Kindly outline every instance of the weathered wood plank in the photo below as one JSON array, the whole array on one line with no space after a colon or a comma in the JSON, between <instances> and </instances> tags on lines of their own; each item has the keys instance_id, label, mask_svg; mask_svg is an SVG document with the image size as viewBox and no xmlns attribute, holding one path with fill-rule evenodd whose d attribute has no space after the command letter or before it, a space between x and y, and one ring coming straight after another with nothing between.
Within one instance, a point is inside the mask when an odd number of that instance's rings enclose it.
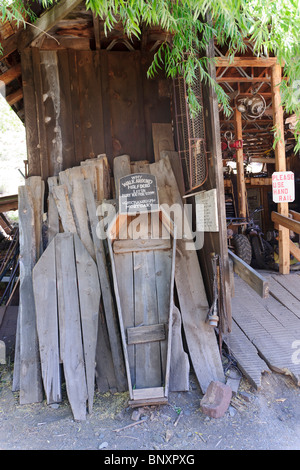
<instances>
[{"instance_id":1,"label":"weathered wood plank","mask_svg":"<svg viewBox=\"0 0 300 470\"><path fill-rule=\"evenodd\" d=\"M20 308L19 312L20 320L20 403L25 404L39 402L43 399L42 381L40 365L40 360L36 327L36 318L32 279L32 271L37 259L36 239L33 197L30 186L26 185L19 187L19 218L20 240Z\"/></svg>"},{"instance_id":2,"label":"weathered wood plank","mask_svg":"<svg viewBox=\"0 0 300 470\"><path fill-rule=\"evenodd\" d=\"M172 127L172 123L152 123L152 133L154 152L155 160L156 162L160 160L162 151L175 151L174 141Z\"/></svg>"},{"instance_id":3,"label":"weathered wood plank","mask_svg":"<svg viewBox=\"0 0 300 470\"><path fill-rule=\"evenodd\" d=\"M206 321L208 310L208 303L196 250L193 242L187 242L182 239L178 239L175 270L175 280L183 322L184 329L191 360L199 383L204 394L211 380L225 381L222 365L215 334L214 329L210 327ZM182 202L176 181L168 158L167 157L157 162L150 165L150 172L157 177L160 204L167 204L170 208L173 204L177 204L183 208ZM180 227L178 227L178 233L180 233Z\"/></svg>"},{"instance_id":4,"label":"weathered wood plank","mask_svg":"<svg viewBox=\"0 0 300 470\"><path fill-rule=\"evenodd\" d=\"M236 255L230 250L228 250L229 255L233 262L233 266L234 272L240 276L249 286L263 298L268 297L269 293L269 285L267 280L255 270Z\"/></svg>"},{"instance_id":5,"label":"weathered wood plank","mask_svg":"<svg viewBox=\"0 0 300 470\"><path fill-rule=\"evenodd\" d=\"M169 250L171 247L171 243L169 239L164 240L142 239L137 239L133 240L129 239L127 240L116 240L113 245L113 250L115 254L137 251L163 250Z\"/></svg>"},{"instance_id":6,"label":"weathered wood plank","mask_svg":"<svg viewBox=\"0 0 300 470\"><path fill-rule=\"evenodd\" d=\"M101 76L100 57L98 52L92 51L78 51L76 55L77 57L77 78L81 97L80 104L80 109L81 129L83 150L82 158L92 158L105 151L104 131L103 122L103 116L102 105L103 107L101 88Z\"/></svg>"},{"instance_id":7,"label":"weathered wood plank","mask_svg":"<svg viewBox=\"0 0 300 470\"><path fill-rule=\"evenodd\" d=\"M76 227L68 194L68 190L66 185L58 185L53 187L53 195L58 211L64 231L67 232L76 233Z\"/></svg>"},{"instance_id":8,"label":"weathered wood plank","mask_svg":"<svg viewBox=\"0 0 300 470\"><path fill-rule=\"evenodd\" d=\"M236 294L232 301L234 316L233 318L249 339L256 347L260 355L272 370L291 376L296 384L300 385L300 365L293 362L293 351L292 346L296 338L293 330L286 328L272 312L276 306L272 305L268 305L268 299L262 299L254 292L250 290L241 278L236 278ZM271 297L271 301L275 300Z\"/></svg>"},{"instance_id":9,"label":"weathered wood plank","mask_svg":"<svg viewBox=\"0 0 300 470\"><path fill-rule=\"evenodd\" d=\"M115 374L111 351L110 346L106 322L105 317L103 310L102 303L100 306L98 324L98 331L96 353L96 381L99 392L103 393L109 391L114 392L118 390L118 386Z\"/></svg>"},{"instance_id":10,"label":"weathered wood plank","mask_svg":"<svg viewBox=\"0 0 300 470\"><path fill-rule=\"evenodd\" d=\"M293 286L291 286L291 291L286 289L282 283L277 281L282 277L278 275L268 276L268 279L270 294L272 296L283 305L296 315L296 317L300 319L300 300L294 294L294 292L297 296L297 290L293 289ZM288 288L290 283L287 283ZM300 278L298 275L299 279L300 284Z\"/></svg>"},{"instance_id":11,"label":"weathered wood plank","mask_svg":"<svg viewBox=\"0 0 300 470\"><path fill-rule=\"evenodd\" d=\"M40 64L40 73L42 96L38 98L41 100L40 104L43 108L43 112L45 117L43 125L45 134L44 135L47 147L46 152L48 164L48 176L57 175L63 168L64 153L63 152L63 140L60 115L61 115L61 94L57 51L39 51Z\"/></svg>"},{"instance_id":12,"label":"weathered wood plank","mask_svg":"<svg viewBox=\"0 0 300 470\"><path fill-rule=\"evenodd\" d=\"M249 381L253 385L255 389L259 390L261 387L261 383L262 373L271 371L265 361L259 356L258 350L248 338L235 321L232 321L232 332L228 335L224 336L224 340L230 352L236 360L239 368L243 374Z\"/></svg>"},{"instance_id":13,"label":"weathered wood plank","mask_svg":"<svg viewBox=\"0 0 300 470\"><path fill-rule=\"evenodd\" d=\"M171 245L168 251L154 250L154 256L155 278L159 322L168 325L172 320L169 318L172 313L173 307L173 287L171 283L173 273L172 270L172 265L173 257L172 259L171 240L160 240ZM169 337L164 341L160 341L160 347L162 370L162 376L166 378L168 351L168 345L170 345ZM155 232L155 217L152 221L152 227ZM167 327L168 335L172 336L172 332L168 331L170 327ZM174 275L173 280L174 282Z\"/></svg>"},{"instance_id":14,"label":"weathered wood plank","mask_svg":"<svg viewBox=\"0 0 300 470\"><path fill-rule=\"evenodd\" d=\"M19 38L18 47L21 49L28 46L32 41L37 40L39 36L43 34L53 27L57 22L61 20L66 16L77 6L81 3L81 0L63 0L58 4L56 5L43 15L36 21L34 25L30 26L26 30L22 31Z\"/></svg>"},{"instance_id":15,"label":"weathered wood plank","mask_svg":"<svg viewBox=\"0 0 300 470\"><path fill-rule=\"evenodd\" d=\"M82 330L83 344L88 397L88 405L89 413L91 413L93 408L94 391L95 387L95 367L98 325L98 320L101 294L99 281L98 277L97 266L76 233L74 235L75 256L80 308L80 314Z\"/></svg>"},{"instance_id":16,"label":"weathered wood plank","mask_svg":"<svg viewBox=\"0 0 300 470\"><path fill-rule=\"evenodd\" d=\"M34 81L32 71L33 67L32 62L32 53L31 49L26 49L21 53L22 75L22 81L24 105L26 109L25 118L26 141L28 152L28 172L29 176L34 176L41 175L40 154L39 137L38 130L37 113L35 89Z\"/></svg>"},{"instance_id":17,"label":"weathered wood plank","mask_svg":"<svg viewBox=\"0 0 300 470\"><path fill-rule=\"evenodd\" d=\"M59 338L58 321L57 300L56 277L55 246L55 238L50 243L33 269L33 285L36 313L37 330L41 360L41 366L44 388L48 404L60 402L62 400L59 349Z\"/></svg>"},{"instance_id":18,"label":"weathered wood plank","mask_svg":"<svg viewBox=\"0 0 300 470\"><path fill-rule=\"evenodd\" d=\"M82 172L82 168L79 166L65 170L64 172L60 173L60 178L65 173L65 177L68 181L68 187L70 204L72 209L74 221L76 226L77 233L85 247L93 259L95 260L95 253L93 241L90 233L88 217L86 203L83 190L82 183L84 176Z\"/></svg>"},{"instance_id":19,"label":"weathered wood plank","mask_svg":"<svg viewBox=\"0 0 300 470\"><path fill-rule=\"evenodd\" d=\"M151 399L156 398L160 398L164 397L164 388L162 387L151 387L143 389L144 388L134 390L133 392L134 400Z\"/></svg>"},{"instance_id":20,"label":"weathered wood plank","mask_svg":"<svg viewBox=\"0 0 300 470\"><path fill-rule=\"evenodd\" d=\"M20 361L21 363L20 354L20 305L19 308L16 329L15 350L14 361L13 378L12 387L12 391L15 392L20 390Z\"/></svg>"},{"instance_id":21,"label":"weathered wood plank","mask_svg":"<svg viewBox=\"0 0 300 470\"><path fill-rule=\"evenodd\" d=\"M182 333L182 323L181 316L180 312L178 308L174 306L173 309L172 341L171 350L170 375L169 391L176 391L189 391L189 377L190 367L188 355L184 350L183 346Z\"/></svg>"},{"instance_id":22,"label":"weathered wood plank","mask_svg":"<svg viewBox=\"0 0 300 470\"><path fill-rule=\"evenodd\" d=\"M155 271L154 256L154 252L134 252L133 256L134 264L133 268L134 272L135 318L135 326L143 325L155 324L159 323L158 316ZM150 387L160 387L162 383L162 375L159 343L152 343L140 344L136 344L136 389Z\"/></svg>"},{"instance_id":23,"label":"weathered wood plank","mask_svg":"<svg viewBox=\"0 0 300 470\"><path fill-rule=\"evenodd\" d=\"M98 155L97 158L92 158L85 160L81 162L82 171L86 178L90 177L92 180L93 188L95 192L95 196L97 203L101 203L105 199L110 199L110 184L109 167L107 158L105 154L101 155Z\"/></svg>"},{"instance_id":24,"label":"weathered wood plank","mask_svg":"<svg viewBox=\"0 0 300 470\"><path fill-rule=\"evenodd\" d=\"M62 166L61 170L72 167L72 166L76 165L75 146L74 126L73 117L73 111L72 92L70 84L70 79L69 58L68 60L69 50L57 50L58 72L58 76L60 96L59 104L60 104L58 120L58 125L60 126L62 139L61 143L62 147ZM67 38L70 40L74 42L74 38Z\"/></svg>"},{"instance_id":25,"label":"weathered wood plank","mask_svg":"<svg viewBox=\"0 0 300 470\"><path fill-rule=\"evenodd\" d=\"M114 257L116 273L127 273L119 276L117 281L119 296L122 303L122 312L124 331L126 331L129 327L133 327L135 323L134 288L133 265L133 253L130 252L126 253L121 253ZM131 382L134 385L136 381L135 360L135 356L136 352L135 345L127 344L127 350Z\"/></svg>"},{"instance_id":26,"label":"weathered wood plank","mask_svg":"<svg viewBox=\"0 0 300 470\"><path fill-rule=\"evenodd\" d=\"M82 181L88 211L94 245L95 249L95 253L102 295L103 303L107 326L111 349L115 372L119 392L127 389L127 384L124 361L122 351L120 335L118 328L117 317L109 276L103 243L103 239L100 239L100 235L97 230L99 221L97 214L96 205L92 190L92 186L88 180Z\"/></svg>"},{"instance_id":27,"label":"weathered wood plank","mask_svg":"<svg viewBox=\"0 0 300 470\"><path fill-rule=\"evenodd\" d=\"M160 158L165 158L166 156L168 157L175 177L178 187L180 194L182 197L185 193L185 187L183 174L182 167L180 159L178 152L169 150L162 150L160 153Z\"/></svg>"},{"instance_id":28,"label":"weathered wood plank","mask_svg":"<svg viewBox=\"0 0 300 470\"><path fill-rule=\"evenodd\" d=\"M127 175L131 173L130 159L130 155L120 155L122 156L115 157L113 163L113 170L115 185L115 192L117 200L118 200L119 194L119 184L120 178Z\"/></svg>"},{"instance_id":29,"label":"weathered wood plank","mask_svg":"<svg viewBox=\"0 0 300 470\"><path fill-rule=\"evenodd\" d=\"M45 112L43 98L43 84L41 72L40 53L39 49L35 48L32 48L32 71L34 82L34 89L36 106L37 122L39 157L39 173L44 181L51 175L49 172L48 150L47 147L47 139L45 123Z\"/></svg>"},{"instance_id":30,"label":"weathered wood plank","mask_svg":"<svg viewBox=\"0 0 300 470\"><path fill-rule=\"evenodd\" d=\"M274 279L280 284L292 295L299 301L300 301L300 277L295 274L288 274L290 275L277 276L273 276L273 280Z\"/></svg>"},{"instance_id":31,"label":"weathered wood plank","mask_svg":"<svg viewBox=\"0 0 300 470\"><path fill-rule=\"evenodd\" d=\"M55 236L56 252L57 274L57 287L60 341L60 353L63 366L68 398L70 403L75 420L86 420L86 415L87 388L84 364L84 356L81 331L80 316L76 271L76 264L75 260L73 234L71 233L60 233Z\"/></svg>"},{"instance_id":32,"label":"weathered wood plank","mask_svg":"<svg viewBox=\"0 0 300 470\"><path fill-rule=\"evenodd\" d=\"M127 341L128 345L135 344L145 343L155 341L160 341L166 339L166 335L165 324L159 324L155 325L151 325L139 326L131 328L127 328Z\"/></svg>"},{"instance_id":33,"label":"weathered wood plank","mask_svg":"<svg viewBox=\"0 0 300 470\"><path fill-rule=\"evenodd\" d=\"M54 199L53 192L53 186L58 186L58 180L56 176L48 178L48 200L47 223L47 232L48 244L50 243L57 233L59 233L59 216L56 204Z\"/></svg>"},{"instance_id":34,"label":"weathered wood plank","mask_svg":"<svg viewBox=\"0 0 300 470\"><path fill-rule=\"evenodd\" d=\"M25 179L25 185L30 187L31 189L34 213L34 226L35 230L36 250L36 260L38 260L41 255L43 251L42 227L43 223L44 201L45 184L40 176L33 176Z\"/></svg>"}]
</instances>

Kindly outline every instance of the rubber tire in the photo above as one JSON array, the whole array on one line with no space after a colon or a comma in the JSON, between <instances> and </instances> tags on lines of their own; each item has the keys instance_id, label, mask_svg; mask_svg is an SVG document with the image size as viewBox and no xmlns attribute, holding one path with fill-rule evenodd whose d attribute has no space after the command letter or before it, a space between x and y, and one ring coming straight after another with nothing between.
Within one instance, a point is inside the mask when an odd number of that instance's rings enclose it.
<instances>
[{"instance_id":1,"label":"rubber tire","mask_svg":"<svg viewBox=\"0 0 300 470\"><path fill-rule=\"evenodd\" d=\"M235 254L245 262L249 265L251 264L252 256L252 249L251 244L247 237L245 235L241 234L235 234L232 239L232 246L233 244Z\"/></svg>"},{"instance_id":2,"label":"rubber tire","mask_svg":"<svg viewBox=\"0 0 300 470\"><path fill-rule=\"evenodd\" d=\"M272 248L268 242L263 239L262 240L263 246L263 250L262 251L261 246L258 238L256 237L255 236L252 242L253 250L252 267L258 269L265 269L269 267L271 259L272 252Z\"/></svg>"}]
</instances>

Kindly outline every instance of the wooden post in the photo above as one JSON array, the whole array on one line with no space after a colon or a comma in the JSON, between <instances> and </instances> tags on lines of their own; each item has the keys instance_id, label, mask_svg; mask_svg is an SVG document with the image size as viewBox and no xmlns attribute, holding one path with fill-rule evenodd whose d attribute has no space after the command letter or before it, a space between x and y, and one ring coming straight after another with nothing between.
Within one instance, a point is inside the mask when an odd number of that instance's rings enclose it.
<instances>
[{"instance_id":1,"label":"wooden post","mask_svg":"<svg viewBox=\"0 0 300 470\"><path fill-rule=\"evenodd\" d=\"M238 148L236 151L237 176L238 201L239 212L238 217L246 217L247 215L246 189L244 173L243 156L243 148ZM236 140L242 140L242 121L241 112L237 109L235 109L235 136Z\"/></svg>"},{"instance_id":2,"label":"wooden post","mask_svg":"<svg viewBox=\"0 0 300 470\"><path fill-rule=\"evenodd\" d=\"M271 80L272 94L273 122L276 134L279 138L275 148L275 166L276 172L286 171L285 145L284 140L284 133L283 110L281 104L281 99L279 85L282 78L281 66L275 63L272 67ZM282 274L288 274L290 270L290 260L289 237L289 229L279 225L279 272ZM288 203L279 203L277 207L277 212L287 217L288 217Z\"/></svg>"}]
</instances>

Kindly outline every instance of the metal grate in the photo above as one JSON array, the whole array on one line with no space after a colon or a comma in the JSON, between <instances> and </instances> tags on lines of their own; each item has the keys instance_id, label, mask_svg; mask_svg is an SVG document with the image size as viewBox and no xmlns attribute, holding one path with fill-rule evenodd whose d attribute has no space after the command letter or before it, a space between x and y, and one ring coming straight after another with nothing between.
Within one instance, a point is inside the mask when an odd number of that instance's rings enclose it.
<instances>
[{"instance_id":1,"label":"metal grate","mask_svg":"<svg viewBox=\"0 0 300 470\"><path fill-rule=\"evenodd\" d=\"M175 114L177 134L177 143L178 151L181 161L185 182L187 192L197 188L203 184L207 177L207 157L205 143L205 131L203 111L202 89L199 75L193 90L197 99L201 106L201 110L197 116L193 118L190 115L188 107L186 84L184 78L180 77L175 79L173 83L174 88Z\"/></svg>"}]
</instances>

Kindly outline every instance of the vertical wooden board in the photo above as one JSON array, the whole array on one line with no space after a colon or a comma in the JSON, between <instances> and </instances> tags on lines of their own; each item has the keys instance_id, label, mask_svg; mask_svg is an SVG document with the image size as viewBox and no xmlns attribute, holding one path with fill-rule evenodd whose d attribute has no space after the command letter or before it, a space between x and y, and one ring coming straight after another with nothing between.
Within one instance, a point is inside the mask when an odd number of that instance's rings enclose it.
<instances>
[{"instance_id":1,"label":"vertical wooden board","mask_svg":"<svg viewBox=\"0 0 300 470\"><path fill-rule=\"evenodd\" d=\"M168 251L158 250L154 252L155 278L157 297L158 318L158 322L168 325L170 310L170 301L174 300L170 298L171 281L172 271L172 251ZM163 378L166 374L167 354L168 343L167 339L159 342L160 346Z\"/></svg>"},{"instance_id":2,"label":"vertical wooden board","mask_svg":"<svg viewBox=\"0 0 300 470\"><path fill-rule=\"evenodd\" d=\"M45 122L45 132L47 140L47 149L49 169L49 176L56 175L63 169L63 140L62 131L60 123L61 101L61 97L58 64L57 51L40 51L40 66L42 82L43 99Z\"/></svg>"},{"instance_id":3,"label":"vertical wooden board","mask_svg":"<svg viewBox=\"0 0 300 470\"><path fill-rule=\"evenodd\" d=\"M188 355L184 350L183 346L182 335L182 323L181 316L180 312L178 308L174 306L173 309L172 340L171 351L170 374L170 380L169 387L170 391L189 391L189 375L190 367Z\"/></svg>"},{"instance_id":4,"label":"vertical wooden board","mask_svg":"<svg viewBox=\"0 0 300 470\"><path fill-rule=\"evenodd\" d=\"M98 52L100 61L101 86L102 96L102 101L104 121L103 124L104 132L105 148L105 152L109 157L109 163L112 164L113 154L113 150L111 130L111 119L112 119L110 107L110 99L109 86L111 78L108 72L108 52L103 50Z\"/></svg>"},{"instance_id":5,"label":"vertical wooden board","mask_svg":"<svg viewBox=\"0 0 300 470\"><path fill-rule=\"evenodd\" d=\"M79 53L75 50L69 49L68 52L68 60L70 83L71 98L72 108L71 106L72 112L73 125L74 145L75 159L78 166L82 160L86 157L83 150L83 139L82 135L81 124L80 103L81 99L78 76L78 59L77 54ZM64 169L68 168L64 165Z\"/></svg>"},{"instance_id":6,"label":"vertical wooden board","mask_svg":"<svg viewBox=\"0 0 300 470\"><path fill-rule=\"evenodd\" d=\"M15 392L20 390L20 315L21 317L20 311L21 307L19 304L19 308L17 322L16 331L15 348L14 363L13 374L12 391Z\"/></svg>"},{"instance_id":7,"label":"vertical wooden board","mask_svg":"<svg viewBox=\"0 0 300 470\"><path fill-rule=\"evenodd\" d=\"M100 307L98 322L98 331L96 353L96 381L99 392L103 393L109 391L118 391L118 386L115 374L114 367L110 345L105 317L102 305Z\"/></svg>"},{"instance_id":8,"label":"vertical wooden board","mask_svg":"<svg viewBox=\"0 0 300 470\"><path fill-rule=\"evenodd\" d=\"M96 201L97 199L97 177L95 165L93 163L93 159L89 159L81 162L80 163L82 171L84 178L89 180L92 186L92 190Z\"/></svg>"},{"instance_id":9,"label":"vertical wooden board","mask_svg":"<svg viewBox=\"0 0 300 470\"><path fill-rule=\"evenodd\" d=\"M41 255L43 251L43 245L42 230L43 222L44 204L44 200L45 184L42 180L40 176L33 176L25 179L25 185L31 188L32 199L33 203L34 215L35 239L36 241L36 260L38 260Z\"/></svg>"},{"instance_id":10,"label":"vertical wooden board","mask_svg":"<svg viewBox=\"0 0 300 470\"><path fill-rule=\"evenodd\" d=\"M133 266L133 253L117 254L114 259L115 263L117 278L118 288L122 310L123 323L125 332L125 335L128 327L132 327L135 323L134 312L135 305L134 304L134 289ZM136 384L135 365L135 345L127 345L127 351L130 370L131 383Z\"/></svg>"},{"instance_id":11,"label":"vertical wooden board","mask_svg":"<svg viewBox=\"0 0 300 470\"><path fill-rule=\"evenodd\" d=\"M97 342L98 320L101 294L96 264L80 240L77 234L74 234L75 255L80 307L80 313L82 329L83 343L88 396L88 402L89 412L92 413L95 384L95 371L96 349Z\"/></svg>"},{"instance_id":12,"label":"vertical wooden board","mask_svg":"<svg viewBox=\"0 0 300 470\"><path fill-rule=\"evenodd\" d=\"M45 123L45 112L43 98L43 84L41 72L40 57L40 53L39 49L34 47L32 50L32 55L33 73L35 93L36 100L37 116L37 121L39 141L40 159L40 175L44 181L51 175L49 171L49 163L48 156L47 139Z\"/></svg>"},{"instance_id":13,"label":"vertical wooden board","mask_svg":"<svg viewBox=\"0 0 300 470\"><path fill-rule=\"evenodd\" d=\"M39 136L38 130L37 109L35 90L33 76L32 52L30 48L29 48L23 50L21 54L22 80L23 95L24 105L26 110L25 115L25 121L26 139L28 158L28 176L37 176L41 174L40 159Z\"/></svg>"},{"instance_id":14,"label":"vertical wooden board","mask_svg":"<svg viewBox=\"0 0 300 470\"><path fill-rule=\"evenodd\" d=\"M19 187L19 200L18 204L19 212L20 246L20 352L20 403L25 404L39 402L43 399L42 381L40 365L40 360L36 327L36 320L32 278L32 270L36 262L36 242L34 222L34 213L33 198L30 187L26 185Z\"/></svg>"},{"instance_id":15,"label":"vertical wooden board","mask_svg":"<svg viewBox=\"0 0 300 470\"><path fill-rule=\"evenodd\" d=\"M55 239L56 249L57 287L60 340L60 353L63 364L64 373L68 398L70 403L75 420L86 420L86 412L87 388L84 364L84 358L81 329L80 313L77 281L75 260L73 234L71 233L62 233L56 235Z\"/></svg>"},{"instance_id":16,"label":"vertical wooden board","mask_svg":"<svg viewBox=\"0 0 300 470\"><path fill-rule=\"evenodd\" d=\"M134 262L134 273L135 317L135 326L157 324L158 322L157 297L155 277L154 252L134 252L133 256ZM151 387L160 387L162 384L162 376L160 350L159 342L140 344L136 345L136 389Z\"/></svg>"},{"instance_id":17,"label":"vertical wooden board","mask_svg":"<svg viewBox=\"0 0 300 470\"><path fill-rule=\"evenodd\" d=\"M152 134L154 151L155 161L159 161L161 157L161 151L174 151L175 149L173 134L172 127L172 123L152 123Z\"/></svg>"},{"instance_id":18,"label":"vertical wooden board","mask_svg":"<svg viewBox=\"0 0 300 470\"><path fill-rule=\"evenodd\" d=\"M96 202L101 203L105 199L110 199L110 181L108 161L106 155L104 154L94 158L88 159L82 162L81 163L82 172L86 179L91 179L93 185L93 189L95 193Z\"/></svg>"},{"instance_id":19,"label":"vertical wooden board","mask_svg":"<svg viewBox=\"0 0 300 470\"><path fill-rule=\"evenodd\" d=\"M48 404L62 401L61 388L61 381L59 357L59 341L56 280L55 245L54 238L50 243L33 269L33 287L36 311L37 332L41 359L41 366L44 388Z\"/></svg>"},{"instance_id":20,"label":"vertical wooden board","mask_svg":"<svg viewBox=\"0 0 300 470\"><path fill-rule=\"evenodd\" d=\"M92 190L92 186L88 180L82 181L91 226L92 236L94 244L96 260L102 296L105 315L111 350L114 367L118 390L122 391L126 390L127 386L125 367L123 354L122 350L120 333L118 325L117 313L113 296L112 288L109 275L103 241L97 232L99 221L97 214L96 205Z\"/></svg>"},{"instance_id":21,"label":"vertical wooden board","mask_svg":"<svg viewBox=\"0 0 300 470\"><path fill-rule=\"evenodd\" d=\"M80 106L81 124L83 144L83 158L91 158L96 157L96 155L105 151L103 120L101 88L100 67L100 61L98 52L90 51L78 51L77 55L78 75L80 94Z\"/></svg>"},{"instance_id":22,"label":"vertical wooden board","mask_svg":"<svg viewBox=\"0 0 300 470\"><path fill-rule=\"evenodd\" d=\"M141 81L143 89L143 97L144 105L143 109L145 125L146 143L145 154L139 158L147 158L151 164L154 160L154 152L152 136L152 123L164 123L171 122L172 119L171 114L172 81L167 79L163 71L159 72L154 79L147 78L147 72L153 60L153 53L143 53L141 63Z\"/></svg>"},{"instance_id":23,"label":"vertical wooden board","mask_svg":"<svg viewBox=\"0 0 300 470\"><path fill-rule=\"evenodd\" d=\"M113 163L113 169L115 185L115 192L117 200L118 200L119 194L119 182L121 177L131 174L130 156L125 154L114 158Z\"/></svg>"},{"instance_id":24,"label":"vertical wooden board","mask_svg":"<svg viewBox=\"0 0 300 470\"><path fill-rule=\"evenodd\" d=\"M58 185L53 187L53 195L58 211L62 224L64 231L67 232L76 233L76 227L68 194L67 186L63 184L64 185Z\"/></svg>"},{"instance_id":25,"label":"vertical wooden board","mask_svg":"<svg viewBox=\"0 0 300 470\"><path fill-rule=\"evenodd\" d=\"M109 110L111 128L110 132L113 157L126 153L130 155L133 160L138 160L142 158L145 152L146 145L144 121L143 116L143 99L141 91L140 70L140 54L137 50L136 52L107 52L107 60L108 68L107 72L109 77L108 86ZM105 152L109 155L108 148ZM104 108L104 116L107 112Z\"/></svg>"},{"instance_id":26,"label":"vertical wooden board","mask_svg":"<svg viewBox=\"0 0 300 470\"><path fill-rule=\"evenodd\" d=\"M90 232L89 228L89 224L86 203L83 191L82 182L84 178L81 166L77 166L66 170L63 173L65 174L68 181L69 189L69 197L77 232L86 249L87 249L92 258L95 259L95 254L93 242Z\"/></svg>"},{"instance_id":27,"label":"vertical wooden board","mask_svg":"<svg viewBox=\"0 0 300 470\"><path fill-rule=\"evenodd\" d=\"M164 150L160 152L160 158L163 158L168 157L175 177L181 197L185 194L185 188L183 172L181 163L179 155L179 153L175 151L168 151Z\"/></svg>"},{"instance_id":28,"label":"vertical wooden board","mask_svg":"<svg viewBox=\"0 0 300 470\"><path fill-rule=\"evenodd\" d=\"M77 164L75 153L75 143L73 115L73 105L71 96L69 64L68 57L68 50L58 50L57 53L58 69L60 88L60 107L59 124L61 129L62 141L62 152L63 158L62 167L63 169L72 167Z\"/></svg>"},{"instance_id":29,"label":"vertical wooden board","mask_svg":"<svg viewBox=\"0 0 300 470\"><path fill-rule=\"evenodd\" d=\"M56 176L48 177L48 202L47 225L48 223L47 231L48 245L51 241L59 231L59 216L56 204L54 199L53 192L53 186L58 186L58 180Z\"/></svg>"}]
</instances>

